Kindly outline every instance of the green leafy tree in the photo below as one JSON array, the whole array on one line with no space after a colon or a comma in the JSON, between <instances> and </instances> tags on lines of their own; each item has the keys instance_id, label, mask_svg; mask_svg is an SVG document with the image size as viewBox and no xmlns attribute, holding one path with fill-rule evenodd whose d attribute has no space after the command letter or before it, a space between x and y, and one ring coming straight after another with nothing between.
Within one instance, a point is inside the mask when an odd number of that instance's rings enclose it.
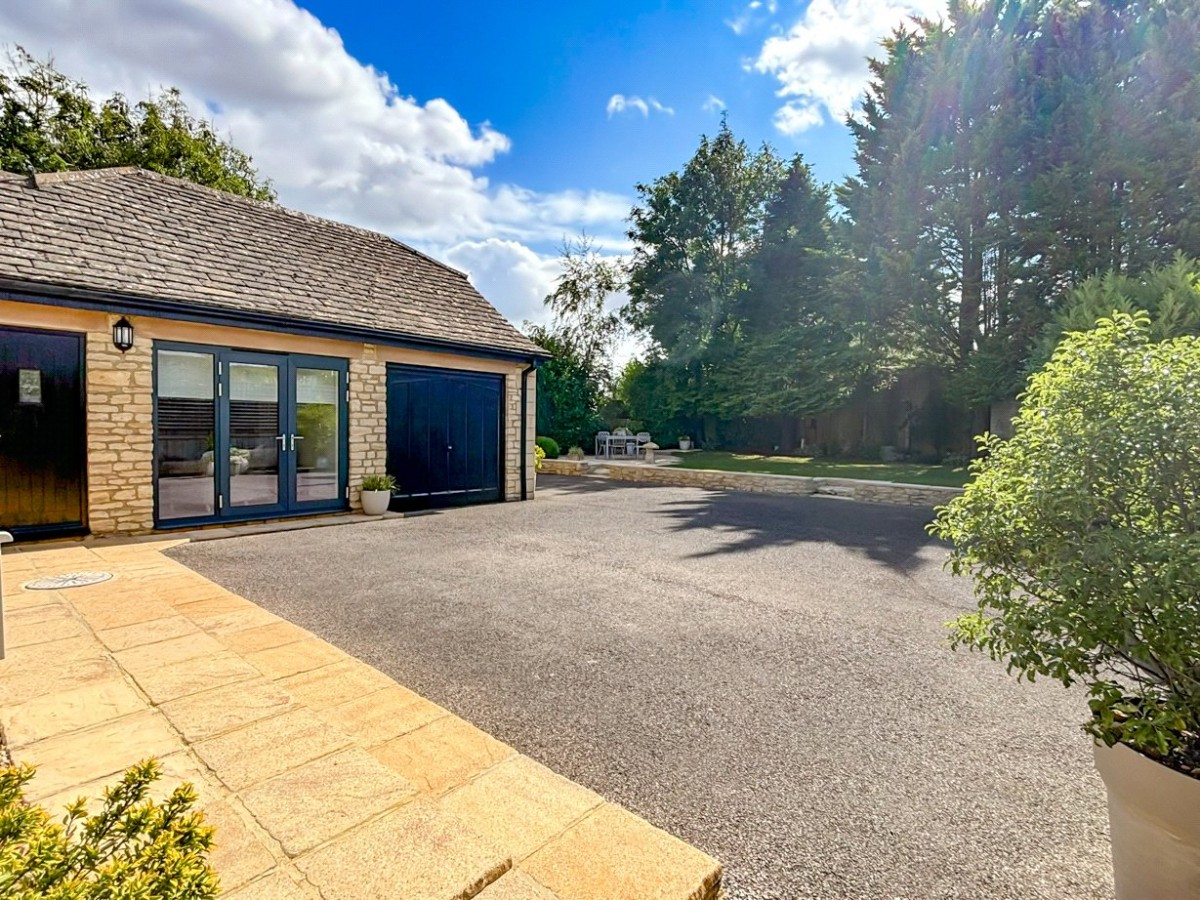
<instances>
[{"instance_id":1,"label":"green leafy tree","mask_svg":"<svg viewBox=\"0 0 1200 900\"><path fill-rule=\"evenodd\" d=\"M629 236L635 245L630 269L628 317L633 327L647 334L673 363L698 365L702 375L706 358L719 359L736 336L739 308L748 294L750 259L760 237L768 203L783 177L783 164L768 146L754 153L724 123L715 138L702 137L698 150L682 170L637 186L639 205L632 210Z\"/></svg>"},{"instance_id":2,"label":"green leafy tree","mask_svg":"<svg viewBox=\"0 0 1200 900\"><path fill-rule=\"evenodd\" d=\"M158 97L133 104L118 93L97 104L84 84L58 71L50 61L39 61L18 47L10 53L8 65L0 71L0 169L21 173L94 169L118 166L137 166L255 199L273 201L276 197L269 181L260 178L249 156L218 135L212 123L191 113L177 88L164 89Z\"/></svg>"},{"instance_id":3,"label":"green leafy tree","mask_svg":"<svg viewBox=\"0 0 1200 900\"><path fill-rule=\"evenodd\" d=\"M544 300L554 316L553 328L562 342L571 347L580 364L590 377L603 387L607 387L612 381L611 360L615 344L624 333L624 325L615 306L616 300L626 288L626 272L621 260L602 256L591 239L582 234L577 240L564 242L560 256L563 271L557 280L555 291Z\"/></svg>"},{"instance_id":4,"label":"green leafy tree","mask_svg":"<svg viewBox=\"0 0 1200 900\"><path fill-rule=\"evenodd\" d=\"M840 294L833 276L844 264L832 240L828 189L815 183L810 168L797 156L768 202L760 240L750 255L748 290L740 308L736 357L720 373L726 384L720 392L726 415L777 419L781 428L779 446L788 453L797 445L797 419L824 413L847 400L865 377L870 361L866 344L856 336L863 333L845 296Z\"/></svg>"},{"instance_id":5,"label":"green leafy tree","mask_svg":"<svg viewBox=\"0 0 1200 900\"><path fill-rule=\"evenodd\" d=\"M1069 292L1052 319L1044 328L1032 358L1033 367L1039 367L1049 360L1064 334L1090 329L1099 320L1117 312L1134 313L1142 310L1149 314L1151 340L1158 341L1185 335L1200 335L1200 261L1180 255L1167 265L1156 265L1137 275L1107 273L1090 278Z\"/></svg>"},{"instance_id":6,"label":"green leafy tree","mask_svg":"<svg viewBox=\"0 0 1200 900\"><path fill-rule=\"evenodd\" d=\"M1148 316L1119 313L1088 331L1068 334L1045 367L1030 378L1011 439L981 438L983 457L972 464L973 479L963 495L941 509L930 531L954 544L950 564L955 573L973 576L979 609L952 622L954 644L988 652L1021 678L1051 677L1067 686L1080 681L1089 687L1093 715L1086 730L1109 745L1119 741L1153 757L1190 769L1200 766L1200 522L1195 501L1200 494L1200 340L1191 335L1153 343Z\"/></svg>"},{"instance_id":7,"label":"green leafy tree","mask_svg":"<svg viewBox=\"0 0 1200 900\"><path fill-rule=\"evenodd\" d=\"M538 434L548 436L563 447L590 447L595 433L603 427L598 408L613 384L612 357L615 344L624 332L624 325L614 306L626 283L622 261L604 257L586 235L564 243L560 258L563 270L554 292L544 299L553 316L550 325L524 324L531 339L552 355L538 372Z\"/></svg>"},{"instance_id":8,"label":"green leafy tree","mask_svg":"<svg viewBox=\"0 0 1200 900\"><path fill-rule=\"evenodd\" d=\"M1197 256L1200 221L1193 198L1200 175L1192 149L1200 139L1200 7L1190 0L955 0L943 19L901 28L884 43L882 58L871 62L872 79L861 115L849 123L856 139L858 171L838 192L850 219L854 252L863 261L867 291L877 298L875 322L902 354L950 372L958 398L973 407L1016 394L1031 350L1067 287L1106 270L1128 275L1168 261L1177 250Z\"/></svg>"},{"instance_id":9,"label":"green leafy tree","mask_svg":"<svg viewBox=\"0 0 1200 900\"><path fill-rule=\"evenodd\" d=\"M0 896L14 900L49 898L56 900L206 900L219 894L218 879L205 860L213 842L213 829L204 825L202 814L192 811L197 796L190 785L180 786L161 804L147 799L150 785L162 774L158 763L150 759L129 769L118 784L106 791L100 810L90 815L84 798L68 806L60 825L44 808L24 802L23 791L35 773L30 766L0 768Z\"/></svg>"},{"instance_id":10,"label":"green leafy tree","mask_svg":"<svg viewBox=\"0 0 1200 900\"><path fill-rule=\"evenodd\" d=\"M695 421L686 417L681 411L694 404L693 394L696 387L688 382L688 368L672 367L659 357L652 355L644 359L629 361L619 375L614 391L615 396L624 406L630 419L641 424L642 429L649 431L658 443L663 444L682 434L691 434L694 430Z\"/></svg>"},{"instance_id":11,"label":"green leafy tree","mask_svg":"<svg viewBox=\"0 0 1200 900\"><path fill-rule=\"evenodd\" d=\"M780 446L795 446L798 417L818 414L842 402L861 380L867 356L861 330L835 276L842 270L840 247L832 241L828 190L815 183L810 169L799 156L786 164L767 146L755 154L724 125L714 140L706 137L684 169L638 187L641 203L631 214L634 255L630 270L629 321L652 340L655 351L644 367L627 373L623 387L633 417L650 423L672 421L714 444L721 424L773 419L780 430Z\"/></svg>"},{"instance_id":12,"label":"green leafy tree","mask_svg":"<svg viewBox=\"0 0 1200 900\"><path fill-rule=\"evenodd\" d=\"M591 447L596 432L604 426L597 412L602 395L599 379L587 368L575 344L560 332L548 327L526 323L526 331L532 341L551 355L539 368L537 378L537 433L551 438L560 446Z\"/></svg>"}]
</instances>

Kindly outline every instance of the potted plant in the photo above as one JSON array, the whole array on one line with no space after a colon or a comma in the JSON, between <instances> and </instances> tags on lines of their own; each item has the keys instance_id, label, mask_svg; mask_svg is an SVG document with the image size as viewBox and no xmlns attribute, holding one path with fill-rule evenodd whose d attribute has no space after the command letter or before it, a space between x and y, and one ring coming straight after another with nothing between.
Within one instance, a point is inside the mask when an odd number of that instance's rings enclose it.
<instances>
[{"instance_id":1,"label":"potted plant","mask_svg":"<svg viewBox=\"0 0 1200 900\"><path fill-rule=\"evenodd\" d=\"M952 622L952 643L989 653L1020 678L1046 677L1088 687L1091 715L1084 728L1095 740L1095 762L1107 788L1116 888L1120 899L1200 897L1200 340L1192 336L1151 343L1148 317L1116 314L1089 331L1067 335L1048 364L1031 378L1008 441L987 434L979 440L983 456L970 464L974 478L962 495L940 509L931 533L953 542L950 569L974 577L978 609Z\"/></svg>"},{"instance_id":2,"label":"potted plant","mask_svg":"<svg viewBox=\"0 0 1200 900\"><path fill-rule=\"evenodd\" d=\"M567 459L574 461L583 461L585 458L585 453L581 446L574 445L569 448L567 454Z\"/></svg>"},{"instance_id":3,"label":"potted plant","mask_svg":"<svg viewBox=\"0 0 1200 900\"><path fill-rule=\"evenodd\" d=\"M364 476L362 481L360 494L363 512L368 515L382 515L387 512L393 492L397 487L394 477L390 475L377 473Z\"/></svg>"},{"instance_id":4,"label":"potted plant","mask_svg":"<svg viewBox=\"0 0 1200 900\"><path fill-rule=\"evenodd\" d=\"M690 450L692 445L690 436L684 435L678 438L678 446L681 451L686 451Z\"/></svg>"}]
</instances>

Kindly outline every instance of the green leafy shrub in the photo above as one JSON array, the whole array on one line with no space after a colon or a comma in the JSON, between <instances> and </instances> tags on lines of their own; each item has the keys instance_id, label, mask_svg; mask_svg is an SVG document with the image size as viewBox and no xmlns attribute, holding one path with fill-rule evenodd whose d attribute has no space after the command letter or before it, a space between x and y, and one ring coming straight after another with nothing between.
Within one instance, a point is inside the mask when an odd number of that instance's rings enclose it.
<instances>
[{"instance_id":1,"label":"green leafy shrub","mask_svg":"<svg viewBox=\"0 0 1200 900\"><path fill-rule=\"evenodd\" d=\"M546 458L554 459L559 457L560 452L560 448L558 443L552 438L545 436L538 436L536 439L536 445L542 449Z\"/></svg>"},{"instance_id":2,"label":"green leafy shrub","mask_svg":"<svg viewBox=\"0 0 1200 900\"><path fill-rule=\"evenodd\" d=\"M567 452L568 459L577 461L585 459L585 453L581 446L575 445L576 446L571 446Z\"/></svg>"},{"instance_id":3,"label":"green leafy shrub","mask_svg":"<svg viewBox=\"0 0 1200 900\"><path fill-rule=\"evenodd\" d=\"M204 825L202 813L191 811L197 797L191 785L181 785L161 804L146 798L151 784L162 774L158 763L150 759L129 769L117 785L106 790L101 811L89 816L83 798L68 806L60 825L44 808L26 803L22 793L35 772L30 766L0 768L0 896L12 900L47 898L67 900L207 900L219 894L218 878L205 861L213 842L213 828Z\"/></svg>"},{"instance_id":4,"label":"green leafy shrub","mask_svg":"<svg viewBox=\"0 0 1200 900\"><path fill-rule=\"evenodd\" d=\"M543 462L546 457L546 453L542 446L539 444L534 447L535 463L535 471L541 471Z\"/></svg>"},{"instance_id":5,"label":"green leafy shrub","mask_svg":"<svg viewBox=\"0 0 1200 900\"><path fill-rule=\"evenodd\" d=\"M979 609L951 623L953 644L987 652L1020 678L1051 677L1067 685L1080 681L1089 687L1093 716L1085 729L1108 745L1119 742L1185 771L1200 773L1200 438L1200 340L1188 336L1152 343L1148 316L1121 313L1100 321L1093 330L1068 334L1044 369L1031 377L1009 441L986 435L980 441L983 457L970 464L974 477L963 495L941 509L931 532L954 543L951 570L973 576Z\"/></svg>"},{"instance_id":6,"label":"green leafy shrub","mask_svg":"<svg viewBox=\"0 0 1200 900\"><path fill-rule=\"evenodd\" d=\"M1157 341L1188 335L1200 335L1200 260L1179 254L1168 264L1155 266L1133 275L1110 272L1090 277L1068 291L1052 319L1045 325L1032 353L1031 362L1034 369L1048 360L1064 334L1089 328L1100 318L1116 312L1133 313L1142 309L1150 316L1150 339Z\"/></svg>"},{"instance_id":7,"label":"green leafy shrub","mask_svg":"<svg viewBox=\"0 0 1200 900\"><path fill-rule=\"evenodd\" d=\"M364 475L361 487L362 491L394 491L397 487L397 483L394 477L388 474L380 473Z\"/></svg>"}]
</instances>

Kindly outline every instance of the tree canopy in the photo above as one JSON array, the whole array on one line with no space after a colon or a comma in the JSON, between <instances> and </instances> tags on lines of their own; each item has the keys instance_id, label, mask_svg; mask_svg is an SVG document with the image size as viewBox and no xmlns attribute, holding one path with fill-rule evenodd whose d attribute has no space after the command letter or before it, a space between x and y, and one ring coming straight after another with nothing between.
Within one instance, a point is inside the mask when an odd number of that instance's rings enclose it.
<instances>
[{"instance_id":1,"label":"tree canopy","mask_svg":"<svg viewBox=\"0 0 1200 900\"><path fill-rule=\"evenodd\" d=\"M534 342L552 355L538 371L537 433L554 439L564 450L573 446L588 447L595 432L603 425L598 412L602 399L613 387L611 360L614 345L624 332L624 325L615 307L615 296L625 287L626 277L623 262L602 256L587 235L563 243L560 256L562 272L552 293L543 299L553 318L548 325L525 324L526 332Z\"/></svg>"},{"instance_id":2,"label":"tree canopy","mask_svg":"<svg viewBox=\"0 0 1200 900\"><path fill-rule=\"evenodd\" d=\"M879 298L878 326L893 333L895 350L928 360L952 373L965 403L981 404L1015 395L1023 380L1028 353L1068 287L1100 273L1130 274L1169 261L1175 252L1200 252L1200 217L1194 201L1200 176L1194 149L1200 141L1200 8L1191 0L954 0L943 20L926 20L898 30L884 43L860 117L849 120L856 140L858 171L837 192L852 224L853 249L868 273L866 289Z\"/></svg>"},{"instance_id":3,"label":"tree canopy","mask_svg":"<svg viewBox=\"0 0 1200 900\"><path fill-rule=\"evenodd\" d=\"M120 166L137 166L259 200L273 201L276 197L269 181L260 177L249 156L219 135L211 122L191 113L177 88L163 89L157 97L133 103L118 93L100 102L92 100L86 85L57 70L52 62L37 60L19 47L14 49L0 75L0 169L20 173L93 169Z\"/></svg>"},{"instance_id":4,"label":"tree canopy","mask_svg":"<svg viewBox=\"0 0 1200 900\"><path fill-rule=\"evenodd\" d=\"M815 182L803 159L782 160L769 146L752 151L724 125L680 170L638 186L638 203L632 213L628 320L650 343L649 355L626 373L619 390L628 406L697 430L708 441L748 420L776 419L782 427L778 445L789 446L788 421L821 414L909 367L937 373L957 414L956 440L965 450L989 403L1015 398L1064 331L1088 327L1100 316L1146 308L1162 337L1195 332L1195 280L1200 231L1200 7L1194 0L951 0L944 17L902 23L882 44L861 109L847 119L856 147L856 172L833 191Z\"/></svg>"},{"instance_id":5,"label":"tree canopy","mask_svg":"<svg viewBox=\"0 0 1200 900\"><path fill-rule=\"evenodd\" d=\"M710 442L717 439L717 420L779 419L779 444L795 444L794 419L824 411L844 399L861 375L862 358L831 284L835 272L829 190L817 184L801 156L785 162L768 146L752 152L724 123L715 138L703 137L695 154L683 169L638 186L640 204L632 211L629 236L634 245L629 284L628 320L653 341L655 355L639 368L629 370L623 391L632 407L653 407L657 416L688 425ZM663 398L672 397L674 410L663 409ZM655 399L639 397L639 390L653 390Z\"/></svg>"}]
</instances>

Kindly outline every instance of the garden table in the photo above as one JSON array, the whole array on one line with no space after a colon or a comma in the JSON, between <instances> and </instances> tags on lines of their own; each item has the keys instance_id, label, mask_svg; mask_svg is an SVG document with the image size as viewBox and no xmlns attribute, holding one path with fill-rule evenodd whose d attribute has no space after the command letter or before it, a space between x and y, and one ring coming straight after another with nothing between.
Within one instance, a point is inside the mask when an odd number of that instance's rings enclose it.
<instances>
[{"instance_id":1,"label":"garden table","mask_svg":"<svg viewBox=\"0 0 1200 900\"><path fill-rule=\"evenodd\" d=\"M604 458L612 458L615 451L621 451L616 455L637 456L643 444L648 442L648 439L641 440L634 434L611 434L606 436L597 435L597 452L603 451ZM634 452L628 451L631 446Z\"/></svg>"}]
</instances>

